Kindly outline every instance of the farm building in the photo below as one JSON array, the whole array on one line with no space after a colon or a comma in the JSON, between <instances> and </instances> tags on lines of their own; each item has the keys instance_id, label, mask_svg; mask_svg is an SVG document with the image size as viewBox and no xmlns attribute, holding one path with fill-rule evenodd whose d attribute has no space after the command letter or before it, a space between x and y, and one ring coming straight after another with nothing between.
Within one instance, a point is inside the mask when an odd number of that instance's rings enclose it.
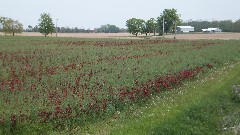
<instances>
[{"instance_id":1,"label":"farm building","mask_svg":"<svg viewBox=\"0 0 240 135\"><path fill-rule=\"evenodd\" d=\"M206 29L202 29L202 32L210 33L221 32L222 32L222 30L218 28L210 28Z\"/></svg>"},{"instance_id":2,"label":"farm building","mask_svg":"<svg viewBox=\"0 0 240 135\"><path fill-rule=\"evenodd\" d=\"M177 26L177 33L185 33L194 32L194 27L190 26Z\"/></svg>"}]
</instances>

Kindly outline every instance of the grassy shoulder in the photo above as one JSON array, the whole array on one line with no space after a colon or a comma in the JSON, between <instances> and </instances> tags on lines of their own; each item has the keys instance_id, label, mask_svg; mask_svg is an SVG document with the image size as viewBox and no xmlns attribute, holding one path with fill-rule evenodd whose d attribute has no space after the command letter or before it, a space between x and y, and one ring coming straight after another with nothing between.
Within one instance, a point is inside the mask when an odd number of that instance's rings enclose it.
<instances>
[{"instance_id":1,"label":"grassy shoulder","mask_svg":"<svg viewBox=\"0 0 240 135\"><path fill-rule=\"evenodd\" d=\"M129 106L129 108L121 112L117 112L112 118L92 124L86 124L85 126L81 126L67 133L80 134L118 134L116 135L125 134L166 134L233 134L239 131L240 116L239 115L240 111L239 104L232 101L231 96L231 86L235 84L240 84L240 63L236 64L232 64L213 73L212 73L205 78L189 83L184 84L183 86L175 90L168 92L164 92L163 94L154 97L141 105L135 105Z\"/></svg>"}]
</instances>

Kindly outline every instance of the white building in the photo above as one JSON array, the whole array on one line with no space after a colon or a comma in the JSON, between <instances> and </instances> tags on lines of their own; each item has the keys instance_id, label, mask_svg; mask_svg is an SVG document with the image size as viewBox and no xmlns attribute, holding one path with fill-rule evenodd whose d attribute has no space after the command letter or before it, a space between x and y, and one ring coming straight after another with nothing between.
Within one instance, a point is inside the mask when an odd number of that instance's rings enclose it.
<instances>
[{"instance_id":1,"label":"white building","mask_svg":"<svg viewBox=\"0 0 240 135\"><path fill-rule=\"evenodd\" d=\"M177 26L177 33L185 33L194 32L194 27L190 26Z\"/></svg>"},{"instance_id":2,"label":"white building","mask_svg":"<svg viewBox=\"0 0 240 135\"><path fill-rule=\"evenodd\" d=\"M218 28L210 28L206 29L202 29L202 32L213 33L218 32L222 32L222 30Z\"/></svg>"}]
</instances>

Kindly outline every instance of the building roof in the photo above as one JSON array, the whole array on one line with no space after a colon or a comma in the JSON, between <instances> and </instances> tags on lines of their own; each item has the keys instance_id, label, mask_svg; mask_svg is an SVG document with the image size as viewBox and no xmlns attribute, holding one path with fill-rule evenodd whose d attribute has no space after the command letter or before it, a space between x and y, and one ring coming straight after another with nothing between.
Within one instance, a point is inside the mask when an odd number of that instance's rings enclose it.
<instances>
[{"instance_id":1,"label":"building roof","mask_svg":"<svg viewBox=\"0 0 240 135\"><path fill-rule=\"evenodd\" d=\"M222 29L216 28L209 28L207 29L202 29L202 31L213 31L220 30Z\"/></svg>"},{"instance_id":2,"label":"building roof","mask_svg":"<svg viewBox=\"0 0 240 135\"><path fill-rule=\"evenodd\" d=\"M208 28L208 30L212 31L213 30L217 30L219 28Z\"/></svg>"},{"instance_id":3,"label":"building roof","mask_svg":"<svg viewBox=\"0 0 240 135\"><path fill-rule=\"evenodd\" d=\"M176 27L183 28L193 28L195 27L189 26L178 26Z\"/></svg>"}]
</instances>

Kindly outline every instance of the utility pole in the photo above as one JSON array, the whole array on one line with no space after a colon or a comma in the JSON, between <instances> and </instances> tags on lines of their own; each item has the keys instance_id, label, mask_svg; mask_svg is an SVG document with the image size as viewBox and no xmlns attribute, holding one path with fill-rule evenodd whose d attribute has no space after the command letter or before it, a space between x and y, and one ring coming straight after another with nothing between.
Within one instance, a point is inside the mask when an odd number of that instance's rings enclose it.
<instances>
[{"instance_id":1,"label":"utility pole","mask_svg":"<svg viewBox=\"0 0 240 135\"><path fill-rule=\"evenodd\" d=\"M57 23L58 19L56 19L56 30L55 28L56 32L56 38L57 36Z\"/></svg>"},{"instance_id":2,"label":"utility pole","mask_svg":"<svg viewBox=\"0 0 240 135\"><path fill-rule=\"evenodd\" d=\"M176 19L175 22L175 34L174 39L176 39Z\"/></svg>"},{"instance_id":3,"label":"utility pole","mask_svg":"<svg viewBox=\"0 0 240 135\"><path fill-rule=\"evenodd\" d=\"M165 25L164 27L165 22L164 21L164 16L163 19L163 38L164 36L164 29Z\"/></svg>"}]
</instances>

